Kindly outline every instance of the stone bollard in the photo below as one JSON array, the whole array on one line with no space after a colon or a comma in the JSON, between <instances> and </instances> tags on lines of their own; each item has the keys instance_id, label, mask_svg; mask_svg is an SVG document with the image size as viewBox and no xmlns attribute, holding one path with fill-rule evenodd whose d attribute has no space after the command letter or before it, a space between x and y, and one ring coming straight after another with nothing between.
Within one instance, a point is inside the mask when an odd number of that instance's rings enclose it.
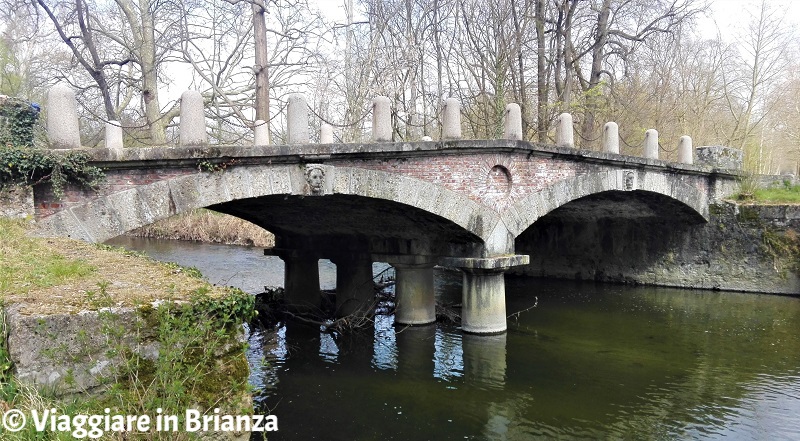
<instances>
[{"instance_id":1,"label":"stone bollard","mask_svg":"<svg viewBox=\"0 0 800 441\"><path fill-rule=\"evenodd\" d=\"M561 113L558 117L556 131L556 145L560 147L566 147L573 148L574 146L573 120L571 114L567 113Z\"/></svg>"},{"instance_id":2,"label":"stone bollard","mask_svg":"<svg viewBox=\"0 0 800 441\"><path fill-rule=\"evenodd\" d=\"M461 130L461 125L460 102L455 98L449 98L445 100L442 113L442 140L456 140L461 139L462 135Z\"/></svg>"},{"instance_id":3,"label":"stone bollard","mask_svg":"<svg viewBox=\"0 0 800 441\"><path fill-rule=\"evenodd\" d=\"M693 146L692 137L685 135L680 138L679 142L678 151L678 162L686 164L693 164Z\"/></svg>"},{"instance_id":4,"label":"stone bollard","mask_svg":"<svg viewBox=\"0 0 800 441\"><path fill-rule=\"evenodd\" d=\"M52 149L67 149L80 148L81 145L77 109L77 104L74 92L68 86L61 84L57 84L48 91L48 104L47 127L49 143Z\"/></svg>"},{"instance_id":5,"label":"stone bollard","mask_svg":"<svg viewBox=\"0 0 800 441\"><path fill-rule=\"evenodd\" d=\"M610 153L619 154L619 142L618 127L617 123L613 122L608 122L604 125L603 134L603 152Z\"/></svg>"},{"instance_id":6,"label":"stone bollard","mask_svg":"<svg viewBox=\"0 0 800 441\"><path fill-rule=\"evenodd\" d=\"M112 120L105 123L105 148L113 150L122 150L124 146L123 143L123 131L120 122Z\"/></svg>"},{"instance_id":7,"label":"stone bollard","mask_svg":"<svg viewBox=\"0 0 800 441\"><path fill-rule=\"evenodd\" d=\"M179 134L179 142L180 146L185 146L206 145L208 141L206 130L203 99L199 91L187 90L181 96Z\"/></svg>"},{"instance_id":8,"label":"stone bollard","mask_svg":"<svg viewBox=\"0 0 800 441\"><path fill-rule=\"evenodd\" d=\"M270 142L269 137L269 127L267 123L263 120L258 119L254 123L254 145L259 146L265 145L269 145Z\"/></svg>"},{"instance_id":9,"label":"stone bollard","mask_svg":"<svg viewBox=\"0 0 800 441\"><path fill-rule=\"evenodd\" d=\"M510 103L506 105L505 120L504 138L511 140L522 140L522 123L521 110L519 105L515 103Z\"/></svg>"},{"instance_id":10,"label":"stone bollard","mask_svg":"<svg viewBox=\"0 0 800 441\"><path fill-rule=\"evenodd\" d=\"M391 109L391 102L389 98L384 96L378 96L373 99L372 112L372 142L388 142L392 140Z\"/></svg>"},{"instance_id":11,"label":"stone bollard","mask_svg":"<svg viewBox=\"0 0 800 441\"><path fill-rule=\"evenodd\" d=\"M287 119L287 144L305 144L309 143L308 113L308 107L304 95L296 93L288 96Z\"/></svg>"},{"instance_id":12,"label":"stone bollard","mask_svg":"<svg viewBox=\"0 0 800 441\"><path fill-rule=\"evenodd\" d=\"M651 159L658 159L659 155L659 145L658 134L657 130L653 129L649 129L645 132L644 149L644 158Z\"/></svg>"},{"instance_id":13,"label":"stone bollard","mask_svg":"<svg viewBox=\"0 0 800 441\"><path fill-rule=\"evenodd\" d=\"M324 123L320 125L320 144L329 144L334 143L334 135L333 128L330 124Z\"/></svg>"}]
</instances>

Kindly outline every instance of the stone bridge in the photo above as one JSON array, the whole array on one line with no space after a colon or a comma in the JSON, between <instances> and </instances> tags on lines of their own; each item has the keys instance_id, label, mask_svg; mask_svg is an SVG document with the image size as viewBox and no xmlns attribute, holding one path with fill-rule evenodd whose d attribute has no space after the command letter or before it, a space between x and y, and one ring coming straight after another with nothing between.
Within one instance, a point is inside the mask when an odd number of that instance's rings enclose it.
<instances>
[{"instance_id":1,"label":"stone bridge","mask_svg":"<svg viewBox=\"0 0 800 441\"><path fill-rule=\"evenodd\" d=\"M317 260L329 257L337 266L337 307L340 314L357 313L373 300L371 262L388 262L397 268L397 323L417 325L434 322L433 267L440 264L464 270L462 326L467 333L498 333L506 330L504 271L529 262L529 255L517 254L515 241L550 212L591 222L596 218L653 219L680 224L702 224L709 219L709 203L731 192L736 173L713 164L671 163L660 160L525 142L513 139L382 142L364 144L313 144L302 138L289 145L159 147L132 149L90 149L91 163L106 170L106 180L98 190L69 189L59 200L45 184L33 189L38 227L45 233L98 243L173 215L203 207L242 218L276 234L276 247L266 252L280 256L286 263L285 287L288 300L299 308L320 306ZM718 151L720 147L698 148L698 158ZM373 124L373 133L381 128L379 120Z\"/></svg>"}]
</instances>

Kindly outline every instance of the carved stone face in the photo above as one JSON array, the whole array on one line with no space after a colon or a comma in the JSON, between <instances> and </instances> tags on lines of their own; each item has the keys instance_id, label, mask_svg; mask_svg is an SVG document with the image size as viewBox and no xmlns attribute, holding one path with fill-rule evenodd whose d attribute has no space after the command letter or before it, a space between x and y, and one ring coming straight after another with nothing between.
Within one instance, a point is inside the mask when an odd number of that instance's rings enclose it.
<instances>
[{"instance_id":1,"label":"carved stone face","mask_svg":"<svg viewBox=\"0 0 800 441\"><path fill-rule=\"evenodd\" d=\"M312 194L321 194L324 189L324 182L325 178L324 171L318 168L312 168L308 173L307 177L307 181L310 188Z\"/></svg>"}]
</instances>

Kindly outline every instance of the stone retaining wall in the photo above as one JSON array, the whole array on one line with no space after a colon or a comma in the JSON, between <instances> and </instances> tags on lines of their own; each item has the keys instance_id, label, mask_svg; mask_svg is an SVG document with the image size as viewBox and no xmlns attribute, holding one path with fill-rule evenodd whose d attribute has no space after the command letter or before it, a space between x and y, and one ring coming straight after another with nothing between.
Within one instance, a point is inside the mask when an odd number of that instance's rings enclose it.
<instances>
[{"instance_id":1,"label":"stone retaining wall","mask_svg":"<svg viewBox=\"0 0 800 441\"><path fill-rule=\"evenodd\" d=\"M16 186L12 187L0 189L0 217L19 218L24 218L34 215L34 202L33 191L31 187L21 187Z\"/></svg>"},{"instance_id":2,"label":"stone retaining wall","mask_svg":"<svg viewBox=\"0 0 800 441\"><path fill-rule=\"evenodd\" d=\"M800 232L800 206L741 205L729 201L711 205L709 223L690 225L670 220L650 218L620 218L576 219L561 215L556 211L543 218L516 240L517 252L531 255L531 264L511 272L533 276L681 287L789 294L800 294L800 279L796 270L797 256L790 255L782 245L798 246L796 232Z\"/></svg>"}]
</instances>

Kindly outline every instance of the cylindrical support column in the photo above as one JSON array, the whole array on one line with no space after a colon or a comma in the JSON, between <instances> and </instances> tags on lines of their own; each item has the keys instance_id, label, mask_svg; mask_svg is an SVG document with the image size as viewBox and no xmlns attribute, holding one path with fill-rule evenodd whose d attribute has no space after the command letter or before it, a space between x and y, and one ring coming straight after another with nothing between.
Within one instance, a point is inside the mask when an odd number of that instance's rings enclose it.
<instances>
[{"instance_id":1,"label":"cylindrical support column","mask_svg":"<svg viewBox=\"0 0 800 441\"><path fill-rule=\"evenodd\" d=\"M679 142L678 151L678 162L686 164L693 164L693 146L692 137L685 135L680 138Z\"/></svg>"},{"instance_id":2,"label":"cylindrical support column","mask_svg":"<svg viewBox=\"0 0 800 441\"><path fill-rule=\"evenodd\" d=\"M187 146L204 145L208 143L205 120L203 98L199 91L191 90L187 90L181 96L180 112L179 135L179 142L181 146Z\"/></svg>"},{"instance_id":3,"label":"cylindrical support column","mask_svg":"<svg viewBox=\"0 0 800 441\"><path fill-rule=\"evenodd\" d=\"M288 96L287 117L287 144L308 144L310 139L308 121L308 109L304 95L297 93Z\"/></svg>"},{"instance_id":4,"label":"cylindrical support column","mask_svg":"<svg viewBox=\"0 0 800 441\"><path fill-rule=\"evenodd\" d=\"M320 144L329 144L334 143L334 133L333 128L330 124L324 123L320 125Z\"/></svg>"},{"instance_id":5,"label":"cylindrical support column","mask_svg":"<svg viewBox=\"0 0 800 441\"><path fill-rule=\"evenodd\" d=\"M462 321L462 330L467 333L480 334L497 334L507 331L504 275L505 269L492 269L462 268L463 274Z\"/></svg>"},{"instance_id":6,"label":"cylindrical support column","mask_svg":"<svg viewBox=\"0 0 800 441\"><path fill-rule=\"evenodd\" d=\"M392 140L391 107L391 100L385 96L378 96L373 98L372 113L372 142L387 142Z\"/></svg>"},{"instance_id":7,"label":"cylindrical support column","mask_svg":"<svg viewBox=\"0 0 800 441\"><path fill-rule=\"evenodd\" d=\"M556 146L565 147L574 148L574 136L572 115L568 113L561 113L558 117L556 131Z\"/></svg>"},{"instance_id":8,"label":"cylindrical support column","mask_svg":"<svg viewBox=\"0 0 800 441\"><path fill-rule=\"evenodd\" d=\"M269 127L267 122L263 120L256 120L254 123L254 146L262 146L269 145L270 142L269 137Z\"/></svg>"},{"instance_id":9,"label":"cylindrical support column","mask_svg":"<svg viewBox=\"0 0 800 441\"><path fill-rule=\"evenodd\" d=\"M618 127L617 123L613 122L608 122L604 125L603 134L603 151L607 153L619 154L619 140Z\"/></svg>"},{"instance_id":10,"label":"cylindrical support column","mask_svg":"<svg viewBox=\"0 0 800 441\"><path fill-rule=\"evenodd\" d=\"M442 140L456 140L461 139L462 135L461 128L461 109L460 102L455 98L447 98L444 102L442 113Z\"/></svg>"},{"instance_id":11,"label":"cylindrical support column","mask_svg":"<svg viewBox=\"0 0 800 441\"><path fill-rule=\"evenodd\" d=\"M521 109L518 103L510 103L506 105L505 120L504 138L511 140L522 140L523 136L522 129L522 122Z\"/></svg>"},{"instance_id":12,"label":"cylindrical support column","mask_svg":"<svg viewBox=\"0 0 800 441\"><path fill-rule=\"evenodd\" d=\"M651 159L658 159L659 155L659 143L658 134L657 130L653 129L649 129L645 132L644 147L644 158Z\"/></svg>"},{"instance_id":13,"label":"cylindrical support column","mask_svg":"<svg viewBox=\"0 0 800 441\"><path fill-rule=\"evenodd\" d=\"M78 117L77 110L77 104L73 90L67 86L62 84L58 84L49 89L48 94L47 130L50 148L55 149L72 149L81 147Z\"/></svg>"},{"instance_id":14,"label":"cylindrical support column","mask_svg":"<svg viewBox=\"0 0 800 441\"><path fill-rule=\"evenodd\" d=\"M473 384L478 384L493 389L499 389L505 387L507 368L507 334L485 336L471 335L467 334L462 337L462 348L464 372L465 377Z\"/></svg>"},{"instance_id":15,"label":"cylindrical support column","mask_svg":"<svg viewBox=\"0 0 800 441\"><path fill-rule=\"evenodd\" d=\"M123 131L121 125L119 121L112 120L105 123L105 148L113 150L122 150L124 146L123 145Z\"/></svg>"},{"instance_id":16,"label":"cylindrical support column","mask_svg":"<svg viewBox=\"0 0 800 441\"><path fill-rule=\"evenodd\" d=\"M284 262L285 268L284 282L285 300L291 310L303 312L319 310L321 301L318 260L317 256L296 251L289 251L278 254Z\"/></svg>"},{"instance_id":17,"label":"cylindrical support column","mask_svg":"<svg viewBox=\"0 0 800 441\"><path fill-rule=\"evenodd\" d=\"M352 315L358 315L363 316L370 315L374 312L375 295L371 260L369 255L348 255L331 259L336 265L337 282L336 293L336 316L341 317Z\"/></svg>"},{"instance_id":18,"label":"cylindrical support column","mask_svg":"<svg viewBox=\"0 0 800 441\"><path fill-rule=\"evenodd\" d=\"M395 320L396 324L415 325L422 325L436 322L433 263L424 265L393 264L396 276L395 281L396 305Z\"/></svg>"}]
</instances>

